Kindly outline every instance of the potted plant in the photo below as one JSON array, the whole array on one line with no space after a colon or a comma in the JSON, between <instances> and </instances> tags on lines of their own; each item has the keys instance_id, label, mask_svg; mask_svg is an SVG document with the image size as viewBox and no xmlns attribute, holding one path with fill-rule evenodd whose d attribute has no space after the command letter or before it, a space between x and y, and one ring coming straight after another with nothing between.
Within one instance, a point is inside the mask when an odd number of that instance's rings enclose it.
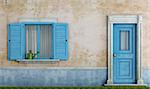
<instances>
[{"instance_id":1,"label":"potted plant","mask_svg":"<svg viewBox=\"0 0 150 89\"><path fill-rule=\"evenodd\" d=\"M27 59L29 60L33 60L31 59L35 58L35 56L39 54L39 51L36 52L38 53L33 53L32 50L29 50L29 53L27 53Z\"/></svg>"}]
</instances>

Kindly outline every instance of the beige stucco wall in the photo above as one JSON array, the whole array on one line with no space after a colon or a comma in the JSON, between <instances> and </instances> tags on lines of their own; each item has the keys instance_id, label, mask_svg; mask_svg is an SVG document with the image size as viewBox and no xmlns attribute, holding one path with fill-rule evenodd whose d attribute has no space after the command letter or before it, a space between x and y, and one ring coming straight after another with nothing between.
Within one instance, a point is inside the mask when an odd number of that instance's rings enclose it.
<instances>
[{"instance_id":1,"label":"beige stucco wall","mask_svg":"<svg viewBox=\"0 0 150 89\"><path fill-rule=\"evenodd\" d=\"M139 14L143 16L142 42L142 57L143 67L146 68L150 67L150 28L149 30L150 24L150 0L7 0L9 1L7 5L6 5L2 2L5 0L0 0L0 66L40 66L38 67L44 66L48 66L71 67L107 67L107 15L116 14ZM6 27L8 23L14 22L18 22L20 18L50 18L55 19L59 22L65 22L69 24L69 60L67 61L62 61L54 63L43 64L29 63L31 64L24 63L20 63L7 61L7 27Z\"/></svg>"}]
</instances>

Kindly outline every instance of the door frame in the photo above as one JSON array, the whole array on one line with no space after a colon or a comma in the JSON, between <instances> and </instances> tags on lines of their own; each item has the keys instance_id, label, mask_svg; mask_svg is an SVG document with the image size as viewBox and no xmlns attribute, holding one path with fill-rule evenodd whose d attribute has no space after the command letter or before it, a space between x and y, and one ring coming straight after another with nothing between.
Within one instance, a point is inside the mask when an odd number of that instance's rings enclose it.
<instances>
[{"instance_id":1,"label":"door frame","mask_svg":"<svg viewBox=\"0 0 150 89\"><path fill-rule=\"evenodd\" d=\"M141 65L142 65L141 60L141 38L142 22L142 16L138 15L109 15L107 21L108 19L108 25L107 23L108 27L108 78L106 86L107 85L115 84L113 82L113 24L115 23L119 24L120 23L127 23L136 24L137 28L136 26L136 50L137 48L136 53L136 74L135 72L136 76L136 80L137 80L136 82L138 83L135 83L140 85L145 83L144 82L142 78L142 73L141 75L142 70Z\"/></svg>"}]
</instances>

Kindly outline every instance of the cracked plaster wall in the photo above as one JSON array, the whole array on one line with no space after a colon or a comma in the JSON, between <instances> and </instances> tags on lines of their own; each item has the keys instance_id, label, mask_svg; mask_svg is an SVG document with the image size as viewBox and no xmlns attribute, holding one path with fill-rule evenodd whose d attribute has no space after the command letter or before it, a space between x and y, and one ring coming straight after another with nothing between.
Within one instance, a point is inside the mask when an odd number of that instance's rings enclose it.
<instances>
[{"instance_id":1,"label":"cracked plaster wall","mask_svg":"<svg viewBox=\"0 0 150 89\"><path fill-rule=\"evenodd\" d=\"M43 66L46 67L50 66L61 67L107 67L107 15L116 14L141 14L143 17L142 41L142 57L143 67L146 68L150 67L150 57L149 52L150 54L150 21L149 23L150 17L150 0L7 0L9 1L7 5L3 4L3 0L0 0L0 66L34 66L39 67ZM69 60L67 61L61 61L56 63L50 64L34 64L20 63L7 61L7 24L13 22L18 22L18 20L24 18L51 18L55 19L59 22L67 22L69 25Z\"/></svg>"}]
</instances>

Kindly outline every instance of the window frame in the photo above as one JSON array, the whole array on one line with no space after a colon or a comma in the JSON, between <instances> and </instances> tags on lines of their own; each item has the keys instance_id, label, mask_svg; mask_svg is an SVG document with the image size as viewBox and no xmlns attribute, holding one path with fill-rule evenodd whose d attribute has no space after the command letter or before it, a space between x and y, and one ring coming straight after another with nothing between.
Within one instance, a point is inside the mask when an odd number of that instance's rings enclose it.
<instances>
[{"instance_id":1,"label":"window frame","mask_svg":"<svg viewBox=\"0 0 150 89\"><path fill-rule=\"evenodd\" d=\"M26 25L37 25L38 26L38 25L51 25L53 27L53 25L54 23L51 22L21 22L21 24L23 24L24 25L24 28L26 30L26 28L25 27ZM53 58L34 58L32 60L49 60L49 59L53 59ZM40 44L40 41L37 42L37 51L40 50L39 48L41 47L38 47L39 46L38 44ZM25 37L25 53L28 53L26 51L27 48L26 48L26 37ZM37 32L37 35L39 35L41 33ZM37 39L41 36L37 36ZM52 49L53 49L53 43L52 43ZM26 31L25 31L25 36L26 36ZM25 57L26 57L26 54L25 54ZM27 59L25 58L25 59ZM39 28L38 29L39 29Z\"/></svg>"},{"instance_id":2,"label":"window frame","mask_svg":"<svg viewBox=\"0 0 150 89\"><path fill-rule=\"evenodd\" d=\"M25 24L25 26L32 26L35 26L36 30L35 28L37 34L36 39L38 39L36 43L36 51L39 51L40 53L41 48L40 50L41 46L41 40L40 35L41 37L41 33L40 30L41 32L41 27L39 26L43 25L47 25L51 26L51 29L47 29L49 30L53 30L52 25L53 24ZM40 58L40 56L36 57L38 58L33 58L33 60L40 59L44 59L42 60L47 59L53 59L52 56L51 54L51 56L50 58ZM52 42L53 38L52 33L54 31L51 31L51 49L50 47L51 51L51 52L52 55L52 50L53 46L52 47L53 41ZM27 40L27 37L26 37L25 38L25 48L26 52L25 52L27 56L27 42L26 44ZM25 36L26 36L27 36L27 32L26 29L27 31L26 27L25 28Z\"/></svg>"}]
</instances>

